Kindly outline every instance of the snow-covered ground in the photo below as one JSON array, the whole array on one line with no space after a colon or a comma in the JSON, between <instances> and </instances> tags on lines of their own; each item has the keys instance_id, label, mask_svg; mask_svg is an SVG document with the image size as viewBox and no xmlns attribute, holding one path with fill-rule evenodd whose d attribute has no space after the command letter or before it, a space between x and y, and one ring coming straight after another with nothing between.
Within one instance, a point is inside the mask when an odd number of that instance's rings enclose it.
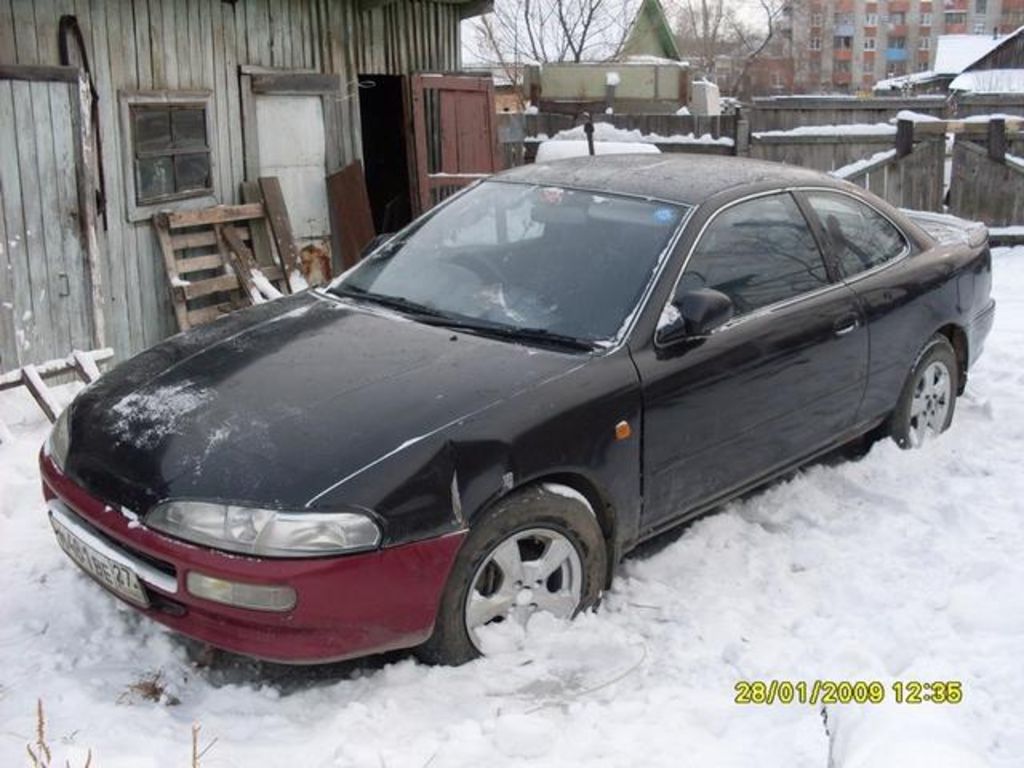
<instances>
[{"instance_id":1,"label":"snow-covered ground","mask_svg":"<svg viewBox=\"0 0 1024 768\"><path fill-rule=\"evenodd\" d=\"M817 466L700 522L660 548L629 560L600 611L569 625L543 622L532 624L525 646L454 669L424 667L408 657L287 672L243 662L196 668L178 639L124 608L78 572L58 550L42 512L34 461L47 427L23 394L2 396L0 416L10 428L0 455L0 765L22 765L34 733L36 699L44 700L55 765L81 766L88 747L98 768L139 768L189 765L192 723L201 724L201 744L217 739L200 763L206 768L222 766L587 766L773 766L827 768L831 744L836 767L1020 766L1024 760L1024 356L1024 249L997 251L995 289L999 303L995 329L948 435L916 452L901 452L885 441L860 460ZM817 709L808 705L744 706L733 703L734 684L741 679L962 680L962 704L847 708L830 711L831 741ZM152 702L129 687L158 672L168 692L162 701Z\"/></svg>"}]
</instances>

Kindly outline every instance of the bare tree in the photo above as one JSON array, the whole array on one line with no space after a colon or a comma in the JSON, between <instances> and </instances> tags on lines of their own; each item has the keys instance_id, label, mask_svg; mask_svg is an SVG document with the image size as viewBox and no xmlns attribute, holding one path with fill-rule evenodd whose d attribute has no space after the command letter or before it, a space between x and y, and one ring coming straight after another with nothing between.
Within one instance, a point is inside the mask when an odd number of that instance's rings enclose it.
<instances>
[{"instance_id":1,"label":"bare tree","mask_svg":"<svg viewBox=\"0 0 1024 768\"><path fill-rule=\"evenodd\" d=\"M778 22L785 8L801 0L756 0L756 5L748 4L744 8L731 0L672 0L671 7L681 50L695 65L702 75L717 81L717 61L722 55L732 60L730 83L740 88L747 82L752 68L759 58L766 54L777 33Z\"/></svg>"},{"instance_id":2,"label":"bare tree","mask_svg":"<svg viewBox=\"0 0 1024 768\"><path fill-rule=\"evenodd\" d=\"M760 34L751 31L749 27L742 24L735 25L734 33L741 48L746 51L740 71L735 81L738 95L745 97L750 84L749 75L754 64L768 49L774 38L780 20L787 11L791 11L793 3L789 0L758 0L761 13L761 19L764 25Z\"/></svg>"},{"instance_id":3,"label":"bare tree","mask_svg":"<svg viewBox=\"0 0 1024 768\"><path fill-rule=\"evenodd\" d=\"M677 34L686 56L693 60L704 75L710 77L714 75L716 58L735 42L731 35L737 23L733 4L727 5L725 0L675 0L672 4L677 28Z\"/></svg>"},{"instance_id":4,"label":"bare tree","mask_svg":"<svg viewBox=\"0 0 1024 768\"><path fill-rule=\"evenodd\" d=\"M556 62L602 61L614 58L622 49L638 5L638 0L495 0L494 11L476 20L468 41L472 55L483 63L501 68L512 82L517 82L520 68L525 64Z\"/></svg>"}]
</instances>

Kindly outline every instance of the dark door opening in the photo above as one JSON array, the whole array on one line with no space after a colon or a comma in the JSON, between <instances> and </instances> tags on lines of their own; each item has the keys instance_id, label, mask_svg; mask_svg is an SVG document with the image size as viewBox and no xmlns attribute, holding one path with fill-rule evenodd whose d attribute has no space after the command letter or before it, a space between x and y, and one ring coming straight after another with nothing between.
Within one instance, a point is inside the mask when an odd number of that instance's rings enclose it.
<instances>
[{"instance_id":1,"label":"dark door opening","mask_svg":"<svg viewBox=\"0 0 1024 768\"><path fill-rule=\"evenodd\" d=\"M394 232L412 220L411 210L403 77L394 75L359 75L359 96L361 119L363 158L367 190L375 228L378 233Z\"/></svg>"}]
</instances>

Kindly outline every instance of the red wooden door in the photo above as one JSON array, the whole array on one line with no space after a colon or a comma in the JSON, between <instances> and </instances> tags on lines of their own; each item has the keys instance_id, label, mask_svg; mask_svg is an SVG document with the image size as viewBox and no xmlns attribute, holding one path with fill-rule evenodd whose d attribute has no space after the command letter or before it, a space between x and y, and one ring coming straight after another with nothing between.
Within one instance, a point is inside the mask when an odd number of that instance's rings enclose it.
<instances>
[{"instance_id":1,"label":"red wooden door","mask_svg":"<svg viewBox=\"0 0 1024 768\"><path fill-rule=\"evenodd\" d=\"M411 77L415 155L416 193L414 197L421 213L468 184L501 169L498 149L493 84L492 78L456 75L419 74Z\"/></svg>"}]
</instances>

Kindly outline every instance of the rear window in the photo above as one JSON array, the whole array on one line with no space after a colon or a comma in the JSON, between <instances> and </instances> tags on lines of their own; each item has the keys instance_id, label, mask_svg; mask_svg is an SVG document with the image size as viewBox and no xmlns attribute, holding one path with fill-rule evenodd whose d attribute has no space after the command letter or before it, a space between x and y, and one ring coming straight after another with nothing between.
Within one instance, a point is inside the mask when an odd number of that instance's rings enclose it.
<instances>
[{"instance_id":1,"label":"rear window","mask_svg":"<svg viewBox=\"0 0 1024 768\"><path fill-rule=\"evenodd\" d=\"M816 192L807 194L807 199L824 226L833 251L840 263L845 275L850 276L881 265L901 255L908 247L907 241L897 228L881 214L863 203L844 195Z\"/></svg>"}]
</instances>

